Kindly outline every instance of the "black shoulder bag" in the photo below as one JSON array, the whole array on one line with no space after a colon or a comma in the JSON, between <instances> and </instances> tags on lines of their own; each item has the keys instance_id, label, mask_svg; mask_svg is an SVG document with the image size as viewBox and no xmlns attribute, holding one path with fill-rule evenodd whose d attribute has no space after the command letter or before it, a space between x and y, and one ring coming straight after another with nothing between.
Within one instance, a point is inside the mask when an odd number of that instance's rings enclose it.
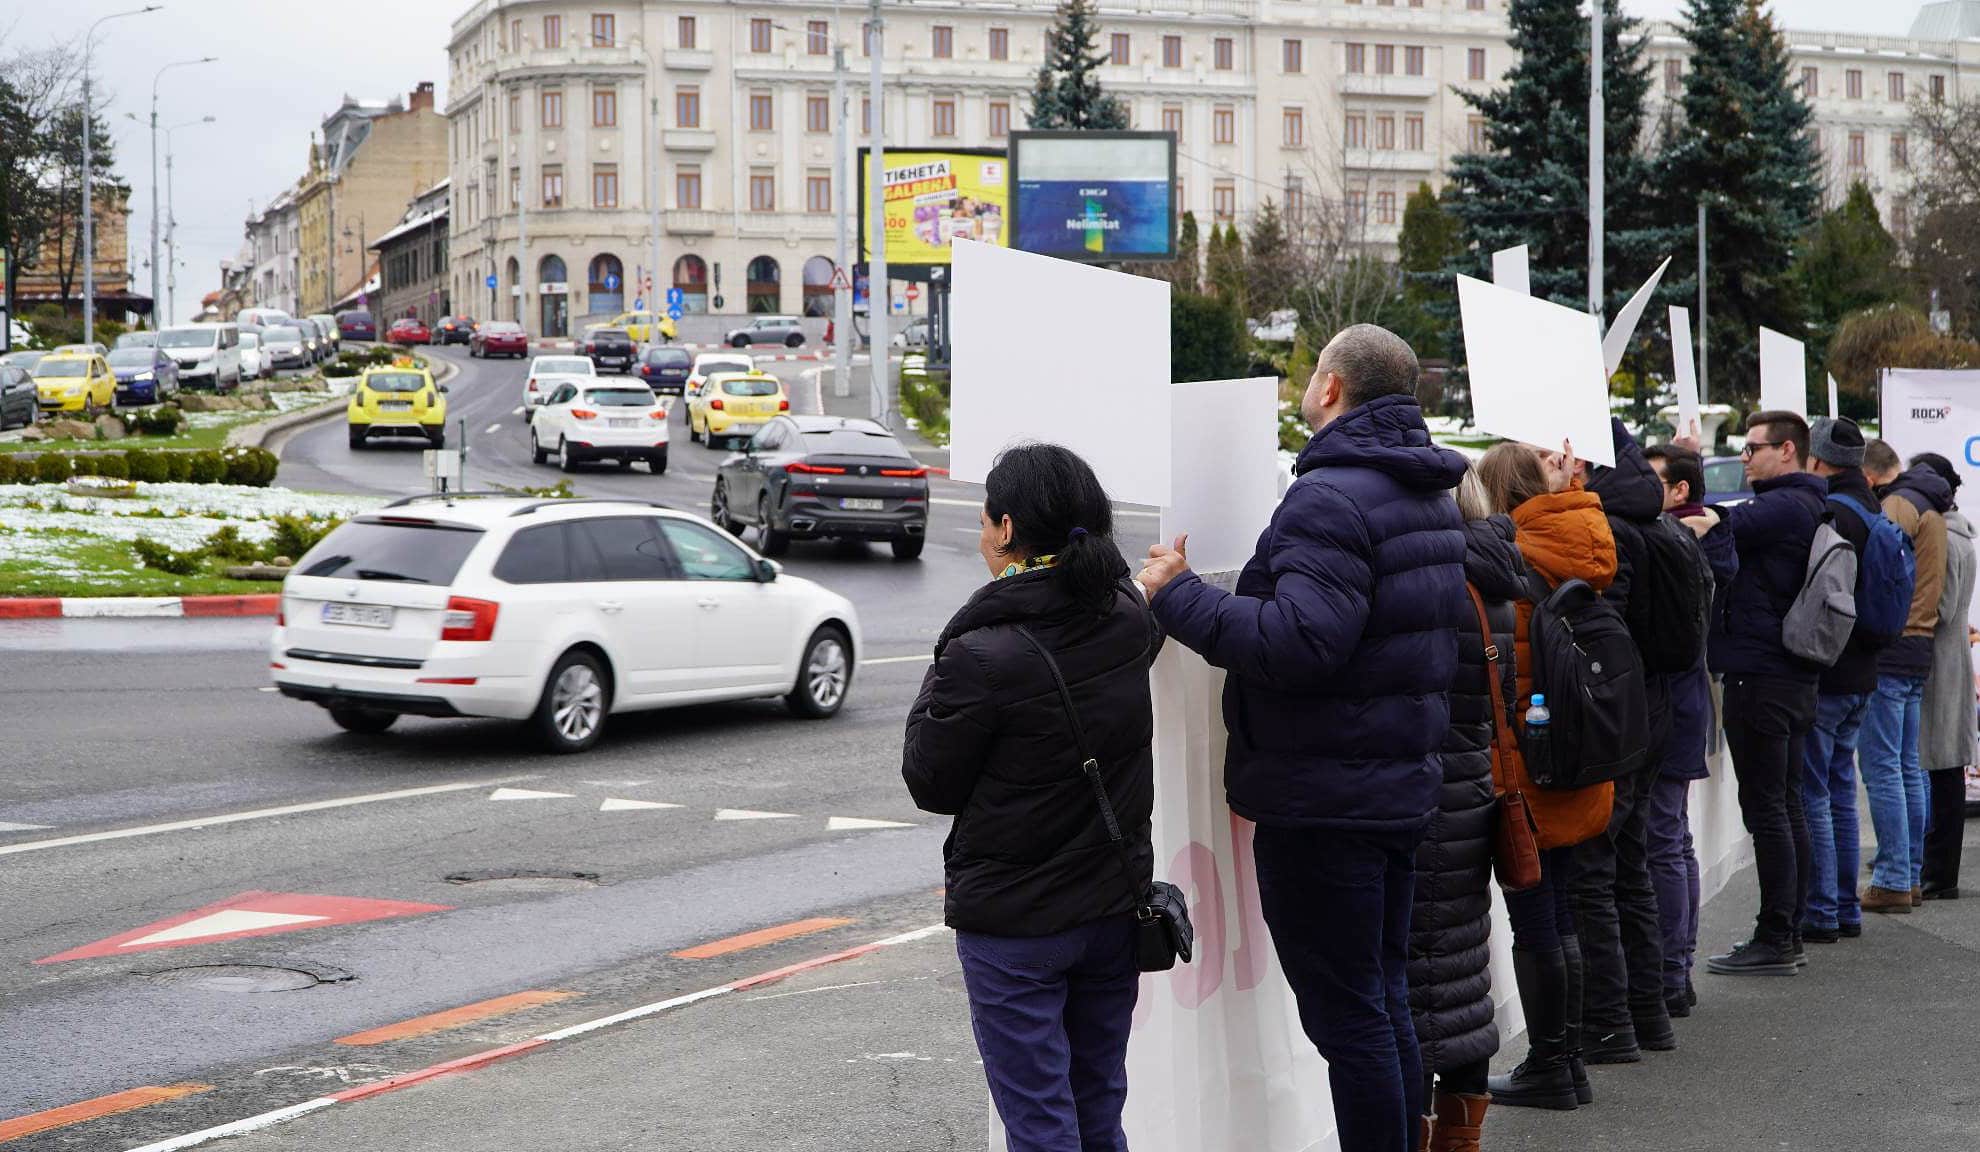
<instances>
[{"instance_id":1,"label":"black shoulder bag","mask_svg":"<svg viewBox=\"0 0 1980 1152\"><path fill-rule=\"evenodd\" d=\"M1186 964L1191 960L1194 934L1184 897L1178 886L1153 880L1144 891L1132 892L1136 922L1134 949L1137 968L1143 972L1169 971L1179 959ZM1081 761L1081 769L1091 787L1101 817L1120 862L1124 881L1131 885L1134 869L1096 758L1091 754L1070 693L1057 662L1043 644L1028 630L1020 626L1015 630L1040 653L1051 675L1064 707Z\"/></svg>"}]
</instances>

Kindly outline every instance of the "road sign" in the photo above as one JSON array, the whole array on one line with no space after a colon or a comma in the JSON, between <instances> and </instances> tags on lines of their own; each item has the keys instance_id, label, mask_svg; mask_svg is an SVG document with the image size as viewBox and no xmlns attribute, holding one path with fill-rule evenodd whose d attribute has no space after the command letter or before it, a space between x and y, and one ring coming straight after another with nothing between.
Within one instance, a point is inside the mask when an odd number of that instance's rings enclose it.
<instances>
[{"instance_id":1,"label":"road sign","mask_svg":"<svg viewBox=\"0 0 1980 1152\"><path fill-rule=\"evenodd\" d=\"M842 291L851 289L851 284L843 267L835 269L831 281L831 286L834 291Z\"/></svg>"},{"instance_id":2,"label":"road sign","mask_svg":"<svg viewBox=\"0 0 1980 1152\"><path fill-rule=\"evenodd\" d=\"M620 277L615 274L607 274L603 282L605 287L608 292L616 292L620 285Z\"/></svg>"},{"instance_id":3,"label":"road sign","mask_svg":"<svg viewBox=\"0 0 1980 1152\"><path fill-rule=\"evenodd\" d=\"M496 275L492 273L485 278L485 286L492 290L496 288L498 284L498 280Z\"/></svg>"},{"instance_id":4,"label":"road sign","mask_svg":"<svg viewBox=\"0 0 1980 1152\"><path fill-rule=\"evenodd\" d=\"M712 300L712 305L715 310L719 311L724 307L725 303L724 297L720 295L715 295Z\"/></svg>"},{"instance_id":5,"label":"road sign","mask_svg":"<svg viewBox=\"0 0 1980 1152\"><path fill-rule=\"evenodd\" d=\"M666 293L666 300L669 306L677 307L684 305L684 291L678 287L669 287Z\"/></svg>"},{"instance_id":6,"label":"road sign","mask_svg":"<svg viewBox=\"0 0 1980 1152\"><path fill-rule=\"evenodd\" d=\"M251 891L35 962L41 964L110 956L346 924L452 910L449 906L370 899Z\"/></svg>"},{"instance_id":7,"label":"road sign","mask_svg":"<svg viewBox=\"0 0 1980 1152\"><path fill-rule=\"evenodd\" d=\"M644 297L639 297L634 300L631 309L634 312L640 312L645 310L645 304Z\"/></svg>"},{"instance_id":8,"label":"road sign","mask_svg":"<svg viewBox=\"0 0 1980 1152\"><path fill-rule=\"evenodd\" d=\"M680 306L676 305L670 307L667 313L670 319L678 321L683 317L684 311Z\"/></svg>"},{"instance_id":9,"label":"road sign","mask_svg":"<svg viewBox=\"0 0 1980 1152\"><path fill-rule=\"evenodd\" d=\"M905 291L906 299L911 302L919 299L920 295L920 289L918 284L914 283L909 283Z\"/></svg>"}]
</instances>

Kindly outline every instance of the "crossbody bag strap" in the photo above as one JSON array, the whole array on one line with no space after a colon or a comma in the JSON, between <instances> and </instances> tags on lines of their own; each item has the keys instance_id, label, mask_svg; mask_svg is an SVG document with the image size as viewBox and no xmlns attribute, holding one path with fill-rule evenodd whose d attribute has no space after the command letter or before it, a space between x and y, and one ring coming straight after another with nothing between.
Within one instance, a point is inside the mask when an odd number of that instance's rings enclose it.
<instances>
[{"instance_id":1,"label":"crossbody bag strap","mask_svg":"<svg viewBox=\"0 0 1980 1152\"><path fill-rule=\"evenodd\" d=\"M1467 581L1466 587L1475 608L1482 636L1489 679L1489 690L1496 731L1495 742L1506 761L1507 773L1511 771L1511 758L1515 753L1514 737L1510 726L1500 665L1502 653L1496 643L1487 608L1476 586Z\"/></svg>"},{"instance_id":2,"label":"crossbody bag strap","mask_svg":"<svg viewBox=\"0 0 1980 1152\"><path fill-rule=\"evenodd\" d=\"M1088 781L1109 839L1116 850L1123 867L1122 875L1125 882L1132 886L1134 869L1097 761L1090 749L1071 694L1058 664L1047 648L1026 628L1017 625L1016 630L1041 656L1052 678L1071 729L1076 749L1081 759L1081 771ZM1142 898L1139 890L1130 890L1130 896L1138 906Z\"/></svg>"}]
</instances>

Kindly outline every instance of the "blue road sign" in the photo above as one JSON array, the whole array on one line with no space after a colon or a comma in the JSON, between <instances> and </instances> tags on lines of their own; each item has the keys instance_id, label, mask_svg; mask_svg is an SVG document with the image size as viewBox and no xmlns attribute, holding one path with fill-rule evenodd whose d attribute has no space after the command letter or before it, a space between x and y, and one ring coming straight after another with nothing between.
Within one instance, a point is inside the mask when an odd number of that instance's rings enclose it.
<instances>
[{"instance_id":1,"label":"blue road sign","mask_svg":"<svg viewBox=\"0 0 1980 1152\"><path fill-rule=\"evenodd\" d=\"M609 292L616 292L620 285L620 277L615 274L608 274L604 279L605 288Z\"/></svg>"},{"instance_id":2,"label":"blue road sign","mask_svg":"<svg viewBox=\"0 0 1980 1152\"><path fill-rule=\"evenodd\" d=\"M669 308L679 308L684 305L684 295L683 290L677 287L670 287L667 291L666 297Z\"/></svg>"},{"instance_id":3,"label":"blue road sign","mask_svg":"<svg viewBox=\"0 0 1980 1152\"><path fill-rule=\"evenodd\" d=\"M631 307L631 311L638 312L645 310L645 305L643 297L637 297L634 301Z\"/></svg>"},{"instance_id":4,"label":"blue road sign","mask_svg":"<svg viewBox=\"0 0 1980 1152\"><path fill-rule=\"evenodd\" d=\"M677 321L681 319L684 313L682 308L678 305L674 305L669 308L667 313L670 319Z\"/></svg>"},{"instance_id":5,"label":"blue road sign","mask_svg":"<svg viewBox=\"0 0 1980 1152\"><path fill-rule=\"evenodd\" d=\"M496 288L498 283L497 276L491 273L485 279L485 286L491 290Z\"/></svg>"}]
</instances>

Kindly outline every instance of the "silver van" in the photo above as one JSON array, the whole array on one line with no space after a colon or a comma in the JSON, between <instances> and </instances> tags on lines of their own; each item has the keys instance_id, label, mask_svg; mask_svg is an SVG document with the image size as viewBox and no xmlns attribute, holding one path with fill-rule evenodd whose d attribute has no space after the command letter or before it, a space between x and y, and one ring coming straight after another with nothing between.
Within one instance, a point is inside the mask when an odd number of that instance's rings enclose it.
<instances>
[{"instance_id":1,"label":"silver van","mask_svg":"<svg viewBox=\"0 0 1980 1152\"><path fill-rule=\"evenodd\" d=\"M171 356L178 365L180 383L183 388L208 388L220 393L238 390L243 377L238 326L233 322L221 323L200 323L162 329L158 334L157 347Z\"/></svg>"}]
</instances>

